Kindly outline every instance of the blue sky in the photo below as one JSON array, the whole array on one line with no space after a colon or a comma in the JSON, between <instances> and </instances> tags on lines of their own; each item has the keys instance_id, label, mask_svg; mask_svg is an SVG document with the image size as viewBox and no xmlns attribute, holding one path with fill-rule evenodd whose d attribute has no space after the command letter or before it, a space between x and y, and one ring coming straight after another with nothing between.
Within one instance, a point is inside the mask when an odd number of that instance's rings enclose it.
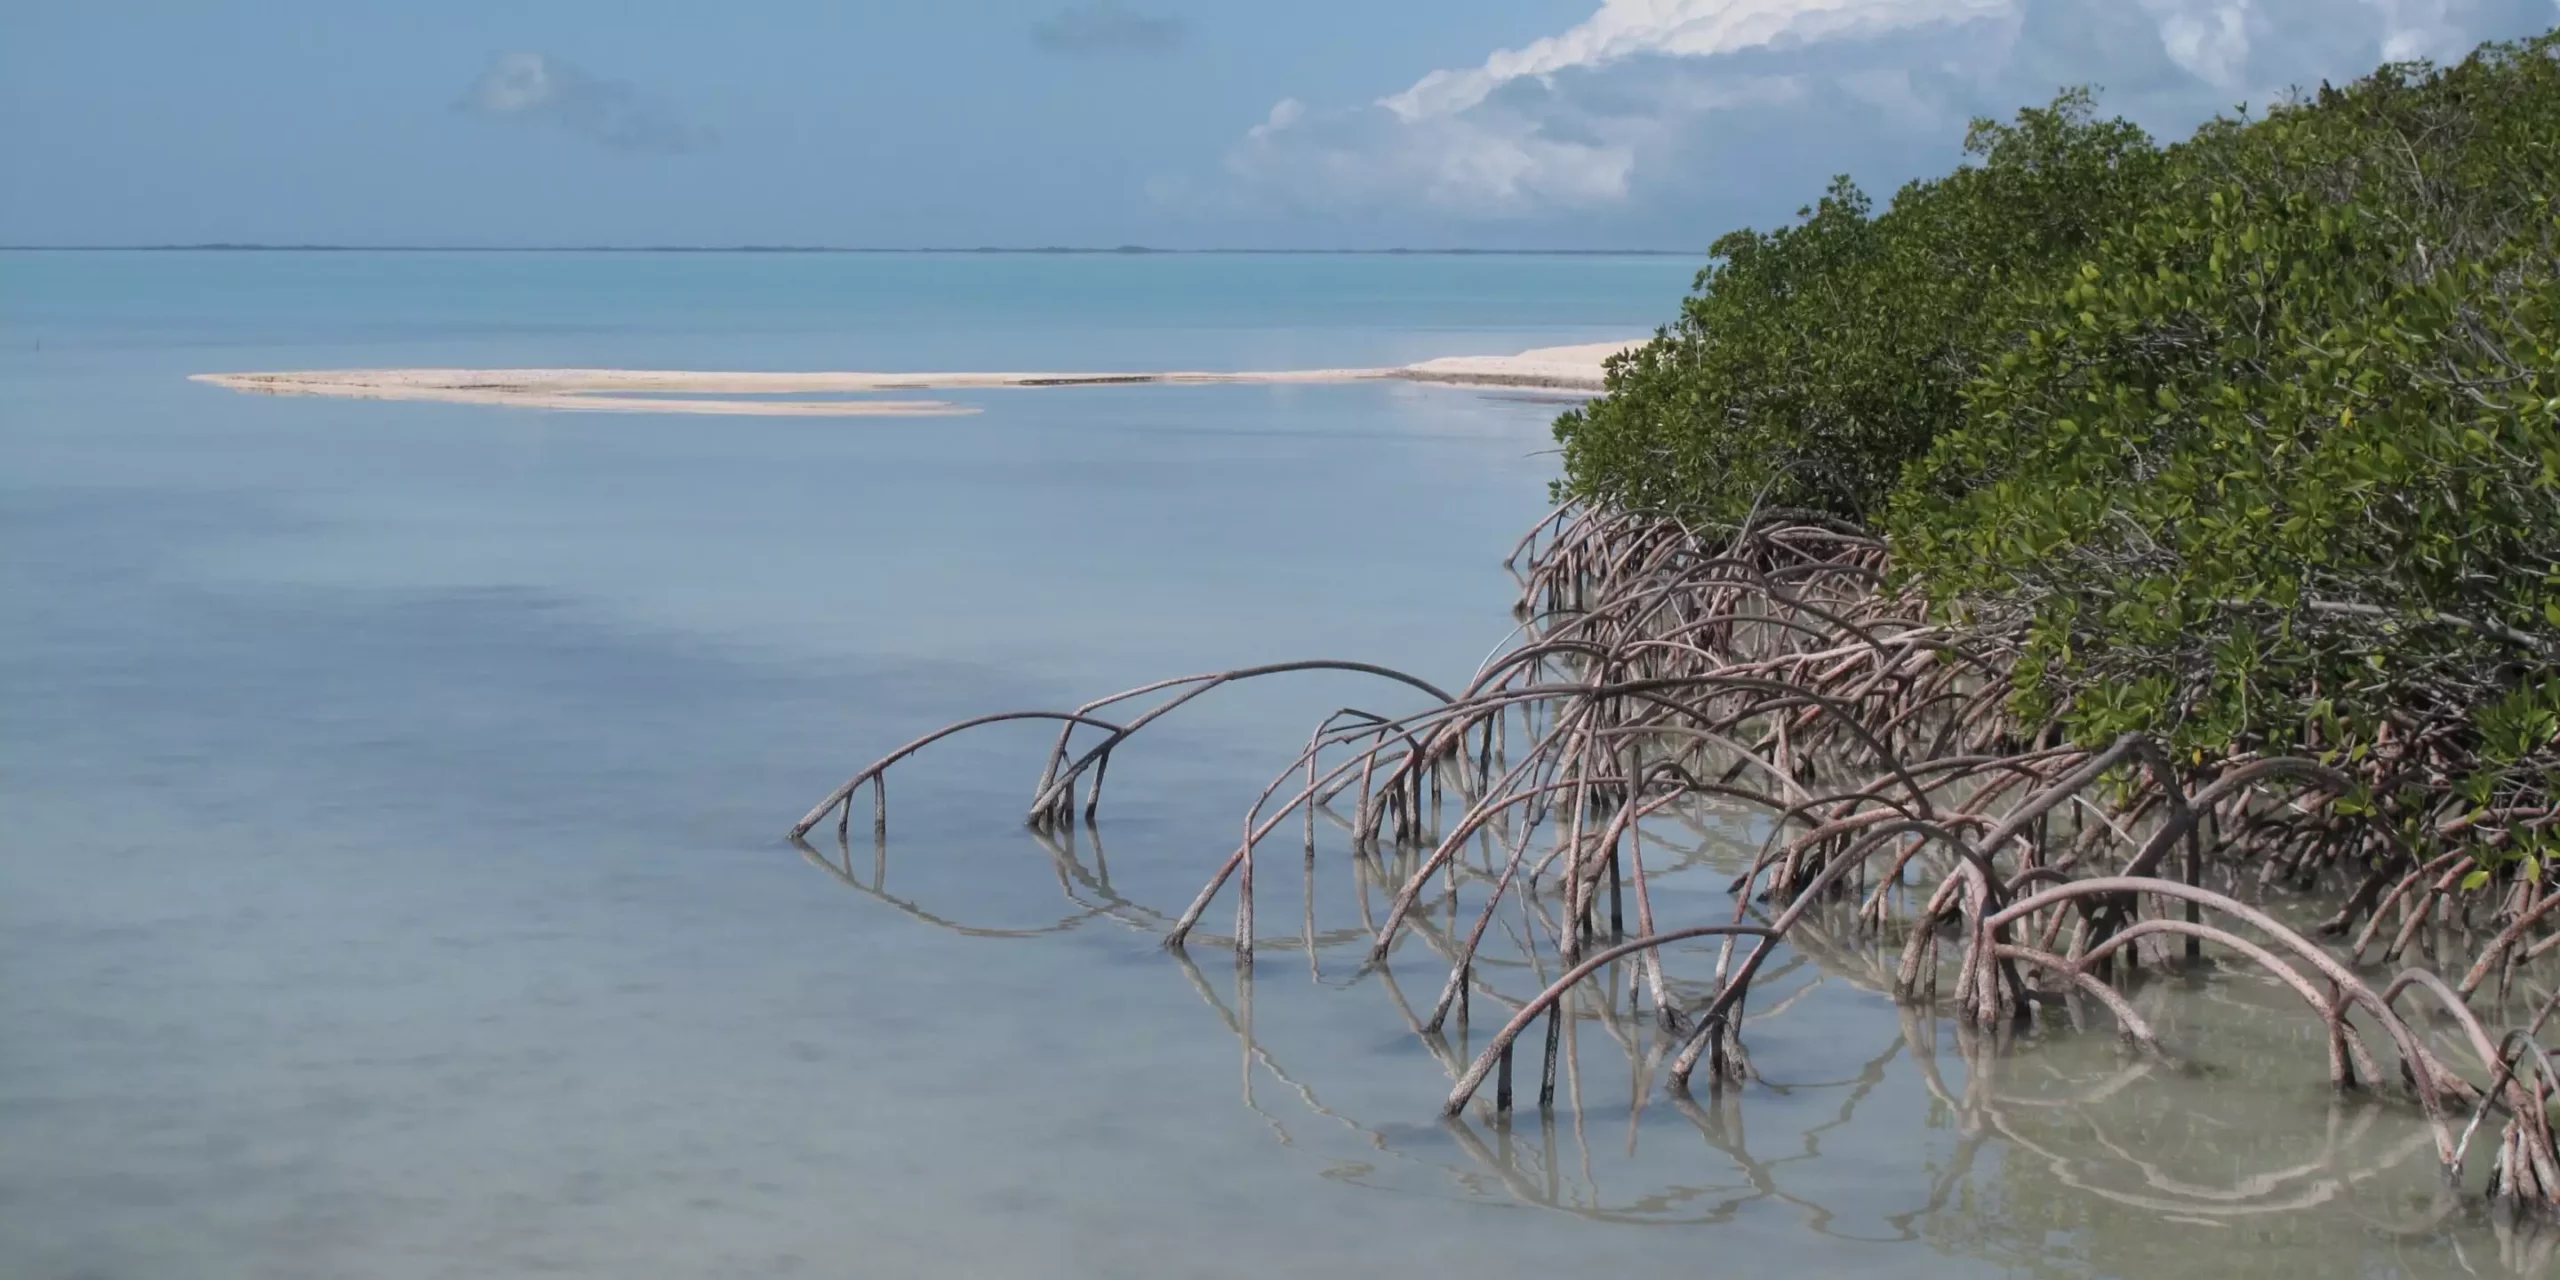
<instances>
[{"instance_id":1,"label":"blue sky","mask_svg":"<svg viewBox=\"0 0 2560 1280\"><path fill-rule=\"evenodd\" d=\"M1699 247L1730 226L1781 219L1837 171L1881 189L1952 164L1966 118L2048 98L2062 84L2098 83L2106 104L2167 135L2290 86L2355 75L2386 57L2444 56L2560 23L2556 0L1309 0L1256 4L1179 0L730 0L454 0L433 4L266 0L254 4L0 0L0 243L270 242L520 244L1159 245L1182 247Z\"/></svg>"}]
</instances>

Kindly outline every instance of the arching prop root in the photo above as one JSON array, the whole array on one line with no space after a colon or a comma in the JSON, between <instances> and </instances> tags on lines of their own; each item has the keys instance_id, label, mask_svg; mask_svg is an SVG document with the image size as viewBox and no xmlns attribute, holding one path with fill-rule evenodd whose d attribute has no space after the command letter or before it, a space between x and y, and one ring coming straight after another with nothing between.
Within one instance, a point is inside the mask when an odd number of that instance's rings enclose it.
<instances>
[{"instance_id":1,"label":"arching prop root","mask_svg":"<svg viewBox=\"0 0 2560 1280\"><path fill-rule=\"evenodd\" d=\"M2011 712L2016 632L1935 621L1919 599L1890 587L1885 546L1854 528L1782 511L1741 530L1703 531L1627 513L1566 509L1541 522L1514 552L1522 599L1514 632L1454 693L1393 669L1335 659L1254 667L1156 682L1065 710L984 716L915 740L854 775L793 827L798 837L834 814L843 833L865 785L885 830L885 773L924 748L964 729L1028 718L1058 723L1026 817L1041 832L1095 816L1111 755L1175 709L1236 682L1317 670L1374 677L1428 700L1408 711L1336 710L1247 808L1239 839L1164 935L1177 948L1232 886L1238 959L1256 955L1256 861L1294 818L1312 877L1320 814L1345 827L1366 875L1392 866L1392 898L1367 931L1373 965L1415 933L1425 907L1450 913L1429 938L1449 972L1421 1033L1467 1015L1498 920L1517 910L1530 954L1549 948L1564 972L1523 1003L1459 1076L1447 1106L1461 1111L1489 1075L1505 1110L1514 1040L1543 1016L1551 1040L1571 987L1611 964L1633 964L1655 1020L1675 1037L1666 1080L1678 1095L1702 1060L1719 1083L1740 1070L1740 1016L1755 977L1797 924L1835 905L1855 932L1900 946L1891 993L1915 1005L1949 999L1963 1024L1998 1030L2083 999L2103 1008L2133 1049L2161 1053L2157 1033L2118 992L2147 967L2241 965L2293 990L2325 1030L2329 1077L2341 1089L2405 1088L2424 1113L2441 1162L2458 1176L2466 1149L2453 1117L2502 1113L2494 1182L2503 1198L2560 1207L2547 1103L2557 1081L2532 1031L2495 1040L2466 1003L2560 943L2560 897L2506 854L2560 822L2550 794L2517 790L2499 804L2409 808L2406 777L2459 769L2457 735L2427 728L2352 760L2259 756L2180 760L2139 734L2090 750ZM1645 843L1666 820L1763 832L1723 924L1659 919ZM2465 1032L2478 1080L2451 1067L2399 1006L2416 991ZM2460 966L2372 988L2354 965L2415 951ZM1720 951L1711 983L1675 981L1665 946L1707 939ZM2336 905L2326 921L2297 928L2291 903L2322 892Z\"/></svg>"}]
</instances>

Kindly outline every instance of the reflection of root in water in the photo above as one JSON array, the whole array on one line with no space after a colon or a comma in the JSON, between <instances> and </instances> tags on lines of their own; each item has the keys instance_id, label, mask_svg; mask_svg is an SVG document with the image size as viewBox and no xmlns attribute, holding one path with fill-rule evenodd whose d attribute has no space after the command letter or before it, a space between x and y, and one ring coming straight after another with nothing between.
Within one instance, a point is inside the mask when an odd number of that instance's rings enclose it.
<instances>
[{"instance_id":1,"label":"reflection of root in water","mask_svg":"<svg viewBox=\"0 0 2560 1280\"><path fill-rule=\"evenodd\" d=\"M1070 931L1096 918L1108 917L1144 930L1158 926L1160 916L1120 896L1110 885L1107 863L1103 861L1098 833L1094 836L1095 866L1089 870L1075 854L1072 831L1061 840L1044 835L1039 844L1052 857L1061 892L1071 909L1051 924L1025 928L974 926L932 912L914 900L892 893L887 886L888 844L885 833L875 839L866 867L858 868L850 840L837 840L837 857L829 858L805 839L791 841L805 860L852 888L920 922L966 936L1000 938L1031 937Z\"/></svg>"},{"instance_id":2,"label":"reflection of root in water","mask_svg":"<svg viewBox=\"0 0 2560 1280\"><path fill-rule=\"evenodd\" d=\"M1904 1006L1891 1035L1845 1073L1794 1079L1762 1061L1753 1084L1672 1097L1652 1114L1678 1116L1676 1128L1645 1123L1666 1058L1681 1046L1645 1003L1645 978L1631 963L1608 964L1561 999L1553 1105L1536 1111L1453 1117L1435 1128L1343 1110L1256 1029L1256 967L1225 965L1214 980L1187 952L1170 953L1187 985L1238 1044L1238 1095L1280 1144L1327 1161L1324 1176L1360 1185L1517 1203L1616 1224L1711 1224L1778 1207L1815 1232L1858 1241L1939 1240L1980 1216L1983 1198L2020 1198L2019 1185L2042 1183L2112 1207L2118 1219L2052 1202L2003 1207L2023 1223L2056 1213L2070 1230L2127 1230L2123 1216L2191 1223L2279 1220L2347 1200L2371 1230L2423 1241L2480 1214L2449 1194L2387 1216L2366 1207L2388 1189L2426 1186L2428 1135L2384 1103L2341 1101L2327 1109L2315 1142L2241 1166L2247 1145L2200 1146L2222 1121L2208 1117L2165 1135L2161 1119L2209 1096L2160 1061L2037 1052L1917 1006ZM875 842L866 858L840 842L831 857L801 849L837 879L917 920L974 937L1030 937L1106 918L1141 934L1160 931L1167 917L1118 893L1094 831L1045 833L1038 843L1053 864L1063 910L1055 924L1000 930L962 923L888 891L888 843ZM1916 1079L1942 1114L1951 1148L1933 1160L1906 1204L1845 1212L1823 1190L1839 1177L1823 1168L1826 1138L1868 1126L1909 1123L1875 1101L1893 1078ZM1891 950L1824 913L1797 927L1764 981L1775 997L1747 1021L1781 1018L1828 983L1885 998L1895 977ZM1485 1021L1514 1016L1561 971L1552 952L1558 905L1534 893L1509 947L1485 950L1470 1000ZM1366 971L1399 1021L1453 1079L1471 1062L1480 1027L1429 1031L1389 963ZM2550 1236L2491 1213L2497 1265L2522 1273L2550 1261ZM1353 954L1369 934L1347 928L1325 936L1262 939L1266 953ZM2146 1015L2170 1027L2200 996L2164 980L2132 993ZM1836 1101L1775 1131L1745 1093ZM1458 946L1445 904L1416 924L1414 936L1443 958ZM1358 853L1372 890L1398 883L1395 850ZM2270 1006L2244 982L2206 988L2254 1020ZM2184 1082L2178 1102L2146 1110L2141 1101ZM1712 991L1710 983L1675 981L1687 1000ZM1712 875L1707 859L1664 859Z\"/></svg>"}]
</instances>

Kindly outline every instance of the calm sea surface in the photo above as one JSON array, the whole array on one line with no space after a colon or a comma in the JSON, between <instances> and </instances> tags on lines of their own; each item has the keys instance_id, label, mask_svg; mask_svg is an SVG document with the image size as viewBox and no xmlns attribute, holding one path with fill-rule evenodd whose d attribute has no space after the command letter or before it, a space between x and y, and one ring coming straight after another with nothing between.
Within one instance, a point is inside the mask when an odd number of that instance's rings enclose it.
<instances>
[{"instance_id":1,"label":"calm sea surface","mask_svg":"<svg viewBox=\"0 0 2560 1280\"><path fill-rule=\"evenodd\" d=\"M890 845L803 857L778 833L865 760L937 724L994 709L1061 705L1161 676L1303 657L1364 658L1457 684L1511 624L1502 555L1544 509L1552 399L1423 386L1157 387L943 393L984 413L918 421L616 415L244 396L185 381L198 371L430 365L892 370L1364 366L1642 335L1670 315L1696 264L1659 258L20 253L0 259L0 1275L27 1280L169 1277L1570 1275L1586 1273L1960 1276L2496 1274L2519 1243L2476 1221L2433 1222L2428 1154L2404 1110L2332 1103L2305 1018L2247 983L2151 993L2157 1022L2206 1064L2187 1077L2125 1065L2099 1036L1990 1050L1883 997L1859 948L1800 953L1749 1035L1761 1081L1685 1108L1648 1089L1607 1023L1576 1021L1555 1115L1439 1124L1448 1073L1406 1023L1444 974L1421 947L1356 980L1353 946L1268 957L1249 982L1214 948L1170 957L1142 925L1182 905L1234 840L1245 804L1327 710L1408 705L1373 684L1313 678L1212 697L1119 754L1100 831L1049 849L1018 825L1046 738L1030 728L958 740L895 777ZM1734 833L1707 832L1663 893L1673 912L1721 910ZM1330 924L1357 923L1348 857L1319 867Z\"/></svg>"}]
</instances>

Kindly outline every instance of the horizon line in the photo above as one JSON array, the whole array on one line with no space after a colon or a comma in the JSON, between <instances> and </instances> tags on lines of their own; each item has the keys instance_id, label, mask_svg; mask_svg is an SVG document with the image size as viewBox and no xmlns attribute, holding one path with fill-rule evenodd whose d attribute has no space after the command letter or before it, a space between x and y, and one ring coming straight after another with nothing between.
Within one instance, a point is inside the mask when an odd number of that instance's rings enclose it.
<instances>
[{"instance_id":1,"label":"horizon line","mask_svg":"<svg viewBox=\"0 0 2560 1280\"><path fill-rule=\"evenodd\" d=\"M205 242L133 244L0 244L0 252L326 252L487 253L731 253L885 255L966 254L1126 255L1487 256L1575 256L1704 257L1705 250L1568 248L1246 248L1242 247L1170 248L1139 245L1101 246L944 246L898 247L805 245L544 245L284 244L253 242Z\"/></svg>"}]
</instances>

